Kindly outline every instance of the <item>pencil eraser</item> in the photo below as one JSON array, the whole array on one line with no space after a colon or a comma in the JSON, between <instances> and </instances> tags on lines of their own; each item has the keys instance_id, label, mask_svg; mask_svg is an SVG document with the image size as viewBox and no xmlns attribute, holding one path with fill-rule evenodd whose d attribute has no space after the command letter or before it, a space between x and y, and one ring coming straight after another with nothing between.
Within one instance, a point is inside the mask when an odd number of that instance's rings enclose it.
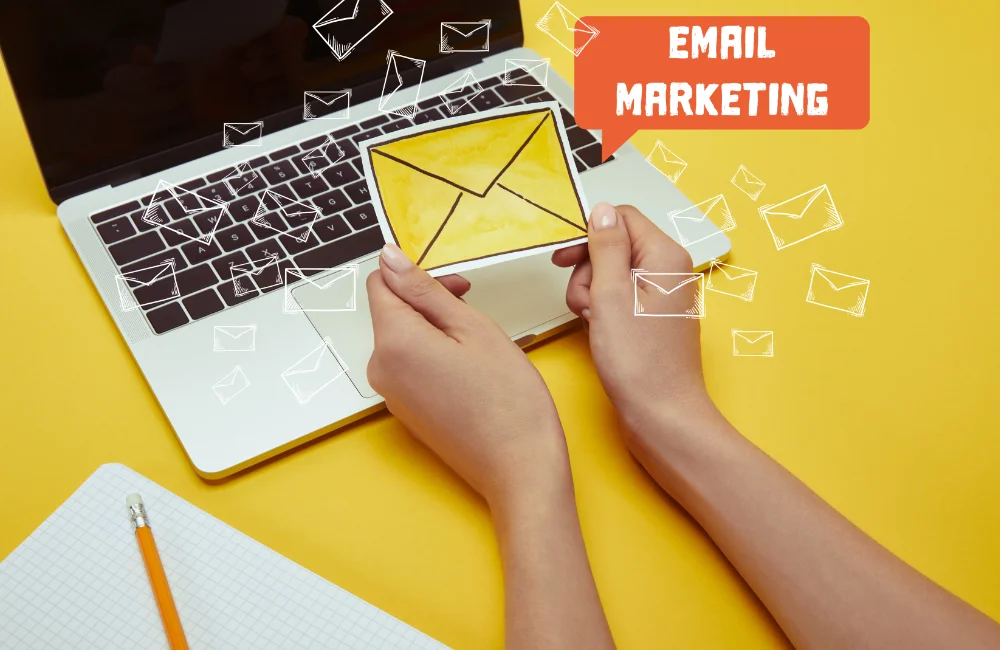
<instances>
[{"instance_id":1,"label":"pencil eraser","mask_svg":"<svg viewBox=\"0 0 1000 650\"><path fill-rule=\"evenodd\" d=\"M130 507L134 505L139 505L144 504L141 495L137 494L129 494L126 499L126 505Z\"/></svg>"}]
</instances>

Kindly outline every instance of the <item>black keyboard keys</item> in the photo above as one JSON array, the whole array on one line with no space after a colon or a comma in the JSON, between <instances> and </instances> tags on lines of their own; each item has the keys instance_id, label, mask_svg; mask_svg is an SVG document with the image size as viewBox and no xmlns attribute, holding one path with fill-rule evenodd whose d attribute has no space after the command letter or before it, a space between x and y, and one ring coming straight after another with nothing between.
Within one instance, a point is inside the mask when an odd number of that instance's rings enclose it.
<instances>
[{"instance_id":1,"label":"black keyboard keys","mask_svg":"<svg viewBox=\"0 0 1000 650\"><path fill-rule=\"evenodd\" d=\"M244 224L238 224L216 233L216 240L224 251L231 252L247 246L255 241L253 236Z\"/></svg>"},{"instance_id":2,"label":"black keyboard keys","mask_svg":"<svg viewBox=\"0 0 1000 650\"><path fill-rule=\"evenodd\" d=\"M93 224L99 224L118 216L123 215L141 208L140 204L136 201L130 201L130 202L105 210L90 217Z\"/></svg>"},{"instance_id":3,"label":"black keyboard keys","mask_svg":"<svg viewBox=\"0 0 1000 650\"><path fill-rule=\"evenodd\" d=\"M107 244L113 244L136 234L136 229L130 218L126 216L123 216L97 226L97 230L103 241Z\"/></svg>"},{"instance_id":4,"label":"black keyboard keys","mask_svg":"<svg viewBox=\"0 0 1000 650\"><path fill-rule=\"evenodd\" d=\"M290 162L286 160L283 160L263 166L260 171L270 185L276 185L282 183L298 176L298 173Z\"/></svg>"},{"instance_id":5,"label":"black keyboard keys","mask_svg":"<svg viewBox=\"0 0 1000 650\"><path fill-rule=\"evenodd\" d=\"M214 290L208 290L193 295L183 299L182 302L188 313L193 319L197 320L218 312L224 309L225 306Z\"/></svg>"},{"instance_id":6,"label":"black keyboard keys","mask_svg":"<svg viewBox=\"0 0 1000 650\"><path fill-rule=\"evenodd\" d=\"M314 231L323 242L328 242L351 233L351 229L340 215L335 215L317 222L314 226Z\"/></svg>"},{"instance_id":7,"label":"black keyboard keys","mask_svg":"<svg viewBox=\"0 0 1000 650\"><path fill-rule=\"evenodd\" d=\"M367 229L322 245L298 255L293 259L299 268L329 268L343 264L365 255L379 250L385 243L380 229L376 228Z\"/></svg>"},{"instance_id":8,"label":"black keyboard keys","mask_svg":"<svg viewBox=\"0 0 1000 650\"><path fill-rule=\"evenodd\" d=\"M108 248L110 254L117 264L121 266L152 255L167 248L157 231L151 231L113 245Z\"/></svg>"},{"instance_id":9,"label":"black keyboard keys","mask_svg":"<svg viewBox=\"0 0 1000 650\"><path fill-rule=\"evenodd\" d=\"M344 188L346 193L353 200L355 204L359 204L364 203L370 200L370 197L367 182L363 180L352 184Z\"/></svg>"},{"instance_id":10,"label":"black keyboard keys","mask_svg":"<svg viewBox=\"0 0 1000 650\"><path fill-rule=\"evenodd\" d=\"M146 317L155 333L161 334L185 324L189 322L188 318L180 304L176 301L147 312Z\"/></svg>"},{"instance_id":11,"label":"black keyboard keys","mask_svg":"<svg viewBox=\"0 0 1000 650\"><path fill-rule=\"evenodd\" d=\"M341 211L351 206L351 203L343 191L336 189L315 198L312 200L324 215L331 215Z\"/></svg>"},{"instance_id":12,"label":"black keyboard keys","mask_svg":"<svg viewBox=\"0 0 1000 650\"><path fill-rule=\"evenodd\" d=\"M337 165L324 171L323 176L332 187L340 187L359 179L360 175L351 165L345 162Z\"/></svg>"},{"instance_id":13,"label":"black keyboard keys","mask_svg":"<svg viewBox=\"0 0 1000 650\"><path fill-rule=\"evenodd\" d=\"M219 256L222 252L214 241L207 243L197 241L193 241L180 247L189 262L194 265L207 261Z\"/></svg>"},{"instance_id":14,"label":"black keyboard keys","mask_svg":"<svg viewBox=\"0 0 1000 650\"><path fill-rule=\"evenodd\" d=\"M305 176L292 181L290 185L300 199L305 199L317 195L329 189L327 183L320 177L314 178L310 176Z\"/></svg>"},{"instance_id":15,"label":"black keyboard keys","mask_svg":"<svg viewBox=\"0 0 1000 650\"><path fill-rule=\"evenodd\" d=\"M370 203L366 203L346 211L343 215L355 230L362 230L377 223L374 210Z\"/></svg>"}]
</instances>

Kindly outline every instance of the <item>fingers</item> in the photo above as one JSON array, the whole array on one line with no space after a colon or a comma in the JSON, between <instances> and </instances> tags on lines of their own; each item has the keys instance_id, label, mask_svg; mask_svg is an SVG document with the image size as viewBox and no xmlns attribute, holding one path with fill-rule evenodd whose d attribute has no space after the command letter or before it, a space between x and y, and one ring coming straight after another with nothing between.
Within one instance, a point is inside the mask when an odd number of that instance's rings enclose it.
<instances>
[{"instance_id":1,"label":"fingers","mask_svg":"<svg viewBox=\"0 0 1000 650\"><path fill-rule=\"evenodd\" d=\"M564 268L576 266L588 258L587 244L578 244L578 245L555 251L552 256L552 261L554 265Z\"/></svg>"},{"instance_id":2,"label":"fingers","mask_svg":"<svg viewBox=\"0 0 1000 650\"><path fill-rule=\"evenodd\" d=\"M689 272L692 266L690 256L684 248L667 235L654 223L633 206L627 205L616 206L617 213L624 222L632 244L631 253L633 267L660 272Z\"/></svg>"},{"instance_id":3,"label":"fingers","mask_svg":"<svg viewBox=\"0 0 1000 650\"><path fill-rule=\"evenodd\" d=\"M589 223L588 251L592 268L592 282L596 289L603 285L609 287L629 279L632 266L632 246L629 231L615 207L608 203L597 203L593 210Z\"/></svg>"},{"instance_id":4,"label":"fingers","mask_svg":"<svg viewBox=\"0 0 1000 650\"><path fill-rule=\"evenodd\" d=\"M458 275L447 275L436 278L440 283L454 295L459 298L466 294L471 288L471 283L463 277Z\"/></svg>"},{"instance_id":5,"label":"fingers","mask_svg":"<svg viewBox=\"0 0 1000 650\"><path fill-rule=\"evenodd\" d=\"M592 279L592 265L588 260L575 267L569 281L566 296L566 303L571 312L586 319L589 318L590 298L590 286Z\"/></svg>"}]
</instances>

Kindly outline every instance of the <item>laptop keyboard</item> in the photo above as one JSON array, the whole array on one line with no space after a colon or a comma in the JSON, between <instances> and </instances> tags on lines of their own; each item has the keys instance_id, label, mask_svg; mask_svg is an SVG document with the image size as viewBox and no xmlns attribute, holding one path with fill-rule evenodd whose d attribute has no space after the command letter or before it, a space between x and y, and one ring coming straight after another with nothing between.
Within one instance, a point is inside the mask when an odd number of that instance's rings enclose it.
<instances>
[{"instance_id":1,"label":"laptop keyboard","mask_svg":"<svg viewBox=\"0 0 1000 650\"><path fill-rule=\"evenodd\" d=\"M162 202L161 219L168 219L169 229L142 221L152 194L94 214L90 218L121 274L129 274L173 262L174 275L139 283L129 288L154 332L158 335L283 287L249 274L237 284L232 277L231 265L256 265L243 268L261 268L264 263L276 263L282 279L286 269L322 269L335 267L379 250L384 243L369 196L357 144L363 140L447 117L443 97L437 96L419 102L413 120L384 114L245 161L254 172L232 178L233 166L176 185L188 192ZM508 106L557 100L539 85L503 85L501 75L480 81L483 91L455 114L462 115ZM581 172L601 165L601 144L587 131L579 127L565 107L561 111L577 169ZM266 190L316 208L321 216L309 227L275 208L253 222ZM326 142L328 135L345 155L331 147L332 158L311 156L307 163L302 158ZM538 83L526 73L521 71L508 80L510 84ZM227 210L211 211L212 204L227 203ZM192 240L214 232L209 242ZM188 219L188 212L201 210Z\"/></svg>"}]
</instances>

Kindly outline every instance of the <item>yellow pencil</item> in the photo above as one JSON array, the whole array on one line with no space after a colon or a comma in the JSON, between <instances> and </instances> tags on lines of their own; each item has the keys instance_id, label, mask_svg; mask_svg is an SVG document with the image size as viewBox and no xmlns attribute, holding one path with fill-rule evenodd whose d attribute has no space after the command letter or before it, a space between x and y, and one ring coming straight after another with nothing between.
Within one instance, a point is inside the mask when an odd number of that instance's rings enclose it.
<instances>
[{"instance_id":1,"label":"yellow pencil","mask_svg":"<svg viewBox=\"0 0 1000 650\"><path fill-rule=\"evenodd\" d=\"M161 560L155 544L141 496L137 494L130 494L126 500L138 543L150 581L171 650L185 650L189 649Z\"/></svg>"}]
</instances>

